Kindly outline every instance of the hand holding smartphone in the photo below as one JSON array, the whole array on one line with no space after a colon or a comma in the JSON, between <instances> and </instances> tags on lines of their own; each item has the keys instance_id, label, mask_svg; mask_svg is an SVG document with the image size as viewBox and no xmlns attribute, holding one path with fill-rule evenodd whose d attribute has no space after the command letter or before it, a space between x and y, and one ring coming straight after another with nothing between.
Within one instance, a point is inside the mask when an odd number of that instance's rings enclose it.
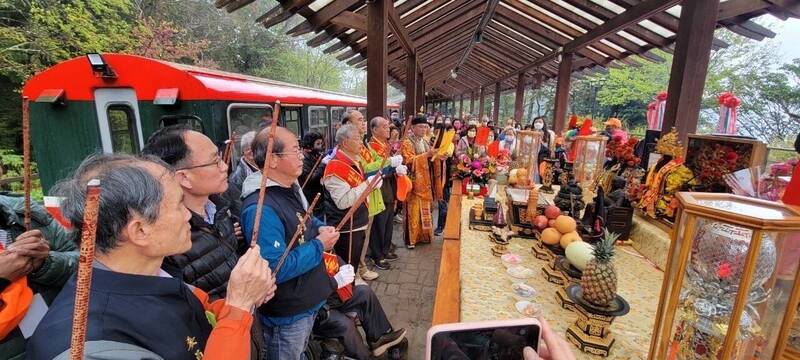
<instances>
[{"instance_id":1,"label":"hand holding smartphone","mask_svg":"<svg viewBox=\"0 0 800 360\"><path fill-rule=\"evenodd\" d=\"M428 332L427 343L426 360L518 360L523 359L523 354L525 347L530 347L536 352L539 347L542 329L539 320L531 318L524 319L448 324L434 326Z\"/></svg>"}]
</instances>

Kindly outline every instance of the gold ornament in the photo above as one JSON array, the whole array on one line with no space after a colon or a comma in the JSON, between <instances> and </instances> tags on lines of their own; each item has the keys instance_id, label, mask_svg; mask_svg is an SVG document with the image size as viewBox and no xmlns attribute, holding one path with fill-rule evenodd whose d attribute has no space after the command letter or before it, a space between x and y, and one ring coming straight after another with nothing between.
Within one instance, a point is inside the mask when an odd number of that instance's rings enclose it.
<instances>
[{"instance_id":1,"label":"gold ornament","mask_svg":"<svg viewBox=\"0 0 800 360\"><path fill-rule=\"evenodd\" d=\"M657 142L655 148L656 152L663 155L667 155L675 157L684 155L684 148L679 139L677 130L673 127L670 132L662 136Z\"/></svg>"},{"instance_id":2,"label":"gold ornament","mask_svg":"<svg viewBox=\"0 0 800 360\"><path fill-rule=\"evenodd\" d=\"M186 340L187 350L193 350L197 343L196 339L193 337L187 337Z\"/></svg>"}]
</instances>

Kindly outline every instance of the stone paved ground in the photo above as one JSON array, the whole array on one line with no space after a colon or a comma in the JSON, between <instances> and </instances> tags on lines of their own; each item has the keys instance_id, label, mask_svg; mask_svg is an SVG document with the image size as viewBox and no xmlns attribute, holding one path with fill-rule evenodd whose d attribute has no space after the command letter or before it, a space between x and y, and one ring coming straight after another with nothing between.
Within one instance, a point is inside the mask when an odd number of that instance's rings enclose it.
<instances>
[{"instance_id":1,"label":"stone paved ground","mask_svg":"<svg viewBox=\"0 0 800 360\"><path fill-rule=\"evenodd\" d=\"M379 298L389 319L395 328L401 327L408 330L409 349L408 360L420 360L425 358L425 349L426 335L431 323L442 245L441 237L436 237L431 244L418 245L414 250L408 250L402 245L402 224L395 224L393 242L398 245L397 252L399 259L391 263L393 268L385 271L377 270L381 277L369 283Z\"/></svg>"}]
</instances>

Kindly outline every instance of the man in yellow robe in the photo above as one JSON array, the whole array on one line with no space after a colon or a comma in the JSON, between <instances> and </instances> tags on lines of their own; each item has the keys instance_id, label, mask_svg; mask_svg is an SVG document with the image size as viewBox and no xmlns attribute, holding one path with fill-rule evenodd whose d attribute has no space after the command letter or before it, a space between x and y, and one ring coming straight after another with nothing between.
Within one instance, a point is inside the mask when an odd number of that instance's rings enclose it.
<instances>
[{"instance_id":1,"label":"man in yellow robe","mask_svg":"<svg viewBox=\"0 0 800 360\"><path fill-rule=\"evenodd\" d=\"M419 115L412 120L412 132L401 144L401 153L404 163L408 168L408 172L412 179L413 186L407 200L405 242L408 249L413 249L417 243L430 243L433 237L432 206L434 200L431 168L432 164L431 159L435 157L435 150L430 145L426 136L430 126L423 115Z\"/></svg>"}]
</instances>

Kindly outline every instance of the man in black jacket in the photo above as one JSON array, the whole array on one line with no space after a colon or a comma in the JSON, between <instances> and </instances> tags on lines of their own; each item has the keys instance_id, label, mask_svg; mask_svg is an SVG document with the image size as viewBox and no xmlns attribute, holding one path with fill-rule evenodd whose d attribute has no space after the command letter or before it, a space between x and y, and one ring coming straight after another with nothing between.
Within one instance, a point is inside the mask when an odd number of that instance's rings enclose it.
<instances>
[{"instance_id":1,"label":"man in black jacket","mask_svg":"<svg viewBox=\"0 0 800 360\"><path fill-rule=\"evenodd\" d=\"M239 257L248 247L237 235L239 231L227 203L221 200L215 194L223 193L228 187L227 172L227 165L223 162L215 145L207 136L182 125L176 125L159 130L149 138L142 153L156 156L175 168L175 179L183 190L185 206L191 211L190 223L192 246L189 251L165 258L162 268L173 276L182 278L186 283L196 286L207 292L212 300L226 297L226 287L231 272Z\"/></svg>"},{"instance_id":2,"label":"man in black jacket","mask_svg":"<svg viewBox=\"0 0 800 360\"><path fill-rule=\"evenodd\" d=\"M324 149L324 142L321 134L314 132L309 132L303 136L301 145L304 157L303 160L303 170L298 180L301 185L305 184L302 190L306 199L311 200L318 194L322 193L323 188L320 181L326 164L318 163ZM323 219L324 213L324 206L319 206L314 209L313 215L319 219Z\"/></svg>"}]
</instances>

